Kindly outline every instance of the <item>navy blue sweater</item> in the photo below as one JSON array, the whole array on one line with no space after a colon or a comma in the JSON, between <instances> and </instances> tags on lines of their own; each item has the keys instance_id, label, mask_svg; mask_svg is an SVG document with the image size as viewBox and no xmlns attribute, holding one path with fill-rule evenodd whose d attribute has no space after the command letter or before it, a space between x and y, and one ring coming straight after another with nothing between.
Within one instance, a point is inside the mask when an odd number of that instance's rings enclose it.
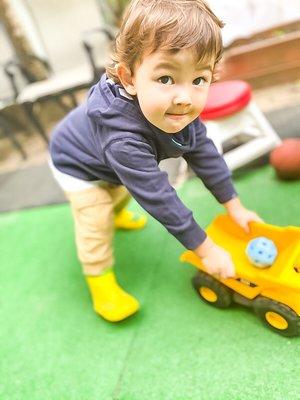
<instances>
[{"instance_id":1,"label":"navy blue sweater","mask_svg":"<svg viewBox=\"0 0 300 400\"><path fill-rule=\"evenodd\" d=\"M177 134L166 134L146 120L142 113L137 100L125 97L121 87L108 81L105 74L101 79L90 91L86 101L66 116L57 126L51 136L50 150L53 163L62 172L87 181L100 180L124 185L141 206L155 218L188 249L194 249L205 240L206 235L196 222L191 211L183 204L170 184L166 173L160 170L158 166L160 160L183 156L188 164L220 203L224 203L236 196L229 171L223 159L217 151L212 141L206 137L206 128L198 118Z\"/></svg>"}]
</instances>

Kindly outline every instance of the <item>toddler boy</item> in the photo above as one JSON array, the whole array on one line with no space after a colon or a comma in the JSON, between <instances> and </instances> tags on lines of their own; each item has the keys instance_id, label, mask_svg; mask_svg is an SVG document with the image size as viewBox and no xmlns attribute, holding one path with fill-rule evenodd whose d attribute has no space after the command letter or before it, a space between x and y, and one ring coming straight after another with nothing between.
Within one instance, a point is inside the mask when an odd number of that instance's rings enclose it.
<instances>
[{"instance_id":1,"label":"toddler boy","mask_svg":"<svg viewBox=\"0 0 300 400\"><path fill-rule=\"evenodd\" d=\"M188 249L192 250L200 257L208 272L225 277L234 276L234 267L229 254L210 239L193 218L192 212L183 204L170 184L166 173L159 169L158 164L163 159L182 156L218 201L223 204L232 218L246 230L250 220L260 220L256 214L243 207L232 184L230 172L211 140L207 138L205 127L199 119L199 115L204 108L210 85L214 78L215 69L222 54L222 43L220 30L222 23L202 0L132 0L126 10L112 57L113 62L97 84L90 90L87 100L63 119L53 131L50 147L52 171L70 202L74 216L77 250L92 297L95 311L108 321L119 321L135 313L139 307L139 302L118 285L113 269L114 263L112 245L114 228L141 229L146 223L145 216L136 217L124 208L131 196Z\"/></svg>"}]
</instances>

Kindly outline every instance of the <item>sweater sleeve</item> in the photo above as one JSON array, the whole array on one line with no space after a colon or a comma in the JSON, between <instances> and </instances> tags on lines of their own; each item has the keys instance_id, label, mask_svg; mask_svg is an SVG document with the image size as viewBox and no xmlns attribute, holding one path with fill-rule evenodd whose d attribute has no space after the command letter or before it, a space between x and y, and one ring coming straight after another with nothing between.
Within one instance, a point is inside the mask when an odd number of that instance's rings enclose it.
<instances>
[{"instance_id":1,"label":"sweater sleeve","mask_svg":"<svg viewBox=\"0 0 300 400\"><path fill-rule=\"evenodd\" d=\"M155 156L151 147L148 143L142 142L137 142L130 139L123 139L112 142L105 150L106 161L115 172L122 183L141 206L156 219L176 238L188 249L193 250L205 240L206 234L199 226L194 219L191 211L182 203L173 187L169 183L167 174L159 169Z\"/></svg>"},{"instance_id":2,"label":"sweater sleeve","mask_svg":"<svg viewBox=\"0 0 300 400\"><path fill-rule=\"evenodd\" d=\"M205 186L213 195L219 203L225 203L238 195L233 185L231 178L231 174L222 156L220 155L211 139L206 136L206 128L201 122L197 134L197 143L194 150L188 153L183 156L191 168L202 181Z\"/></svg>"}]
</instances>

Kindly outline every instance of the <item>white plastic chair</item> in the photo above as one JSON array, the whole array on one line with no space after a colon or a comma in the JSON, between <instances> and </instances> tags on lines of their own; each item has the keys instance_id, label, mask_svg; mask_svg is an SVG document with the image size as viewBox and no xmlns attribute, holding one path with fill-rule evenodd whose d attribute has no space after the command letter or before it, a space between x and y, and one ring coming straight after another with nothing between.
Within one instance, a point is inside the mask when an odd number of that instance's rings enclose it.
<instances>
[{"instance_id":1,"label":"white plastic chair","mask_svg":"<svg viewBox=\"0 0 300 400\"><path fill-rule=\"evenodd\" d=\"M201 114L201 118L207 127L207 134L214 142L217 148L224 158L230 170L235 170L268 153L281 142L280 138L259 108L252 99L252 94L251 87L244 81L237 80L235 81L227 81L215 83L211 86L206 106Z\"/></svg>"}]
</instances>

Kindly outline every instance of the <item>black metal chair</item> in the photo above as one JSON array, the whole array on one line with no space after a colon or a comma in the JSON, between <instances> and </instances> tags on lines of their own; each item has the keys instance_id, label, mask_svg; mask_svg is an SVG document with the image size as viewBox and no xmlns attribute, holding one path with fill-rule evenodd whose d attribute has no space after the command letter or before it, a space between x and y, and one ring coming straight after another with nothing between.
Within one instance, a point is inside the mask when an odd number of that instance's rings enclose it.
<instances>
[{"instance_id":1,"label":"black metal chair","mask_svg":"<svg viewBox=\"0 0 300 400\"><path fill-rule=\"evenodd\" d=\"M52 69L47 61L33 55L32 58L38 59L46 68L49 75L47 79L33 82L31 77L19 61L14 59L7 62L4 67L5 73L11 84L14 95L14 99L15 103L22 105L24 110L43 139L48 143L47 135L45 129L41 123L38 114L35 109L36 104L46 101L54 101L65 113L78 105L75 94L76 91L88 88L95 82L96 76L96 72L92 65L88 63L84 66L56 73ZM62 98L63 96L68 97L70 101L71 106L66 105ZM91 61L89 55L87 60ZM104 62L102 68L104 72Z\"/></svg>"},{"instance_id":2,"label":"black metal chair","mask_svg":"<svg viewBox=\"0 0 300 400\"><path fill-rule=\"evenodd\" d=\"M7 86L5 89L5 76L3 73L3 67L0 66L0 71L1 81L4 86L2 90L0 100L0 137L7 138L20 154L23 159L26 159L27 157L26 153L17 137L16 132L17 134L21 129L25 134L31 132L33 127L32 119L27 109L24 104L16 102L12 87L9 86L9 81ZM19 119L16 113L21 114ZM22 120L22 123L19 121Z\"/></svg>"},{"instance_id":3,"label":"black metal chair","mask_svg":"<svg viewBox=\"0 0 300 400\"><path fill-rule=\"evenodd\" d=\"M98 27L90 29L85 31L81 33L82 41L82 45L85 51L90 64L91 69L93 73L94 81L96 83L105 70L105 66L108 60L111 45L114 42L117 31L116 29L108 26Z\"/></svg>"},{"instance_id":4,"label":"black metal chair","mask_svg":"<svg viewBox=\"0 0 300 400\"><path fill-rule=\"evenodd\" d=\"M48 62L32 55L32 58L36 58L44 64L49 75L49 78L39 81L33 81L26 70L18 60L14 59L7 62L4 67L5 73L11 84L14 96L14 101L18 104L22 105L26 113L32 121L33 124L45 142L48 143L47 135L45 129L41 123L38 114L35 109L35 107L38 103L49 100L55 102L64 112L68 112L72 108L77 105L76 99L74 95L74 90L86 87L90 84L92 78L92 74L87 74L81 79L77 79L68 72L60 75L54 74ZM62 100L62 95L67 95L71 101L71 107L68 107Z\"/></svg>"},{"instance_id":5,"label":"black metal chair","mask_svg":"<svg viewBox=\"0 0 300 400\"><path fill-rule=\"evenodd\" d=\"M111 28L101 27L82 32L82 45L87 57L88 62L85 66L57 73L54 72L49 63L45 60L33 55L31 57L42 63L48 73L48 78L40 81L34 81L34 79L17 59L12 59L5 63L3 70L11 85L12 95L9 99L0 99L0 111L12 105L18 105L24 114L28 123L26 129L30 129L32 124L36 130L48 146L48 139L46 131L41 122L36 107L39 103L46 101L54 101L65 113L77 106L77 102L75 92L82 89L86 89L93 85L104 71L107 60L108 53L105 48L111 44L115 37L115 33ZM13 145L17 148L24 158L26 158L26 154L14 135L10 133L14 131L13 121L9 121L5 115L1 113L1 130L5 136L9 137ZM62 98L63 96L69 98L71 106L66 105Z\"/></svg>"}]
</instances>

